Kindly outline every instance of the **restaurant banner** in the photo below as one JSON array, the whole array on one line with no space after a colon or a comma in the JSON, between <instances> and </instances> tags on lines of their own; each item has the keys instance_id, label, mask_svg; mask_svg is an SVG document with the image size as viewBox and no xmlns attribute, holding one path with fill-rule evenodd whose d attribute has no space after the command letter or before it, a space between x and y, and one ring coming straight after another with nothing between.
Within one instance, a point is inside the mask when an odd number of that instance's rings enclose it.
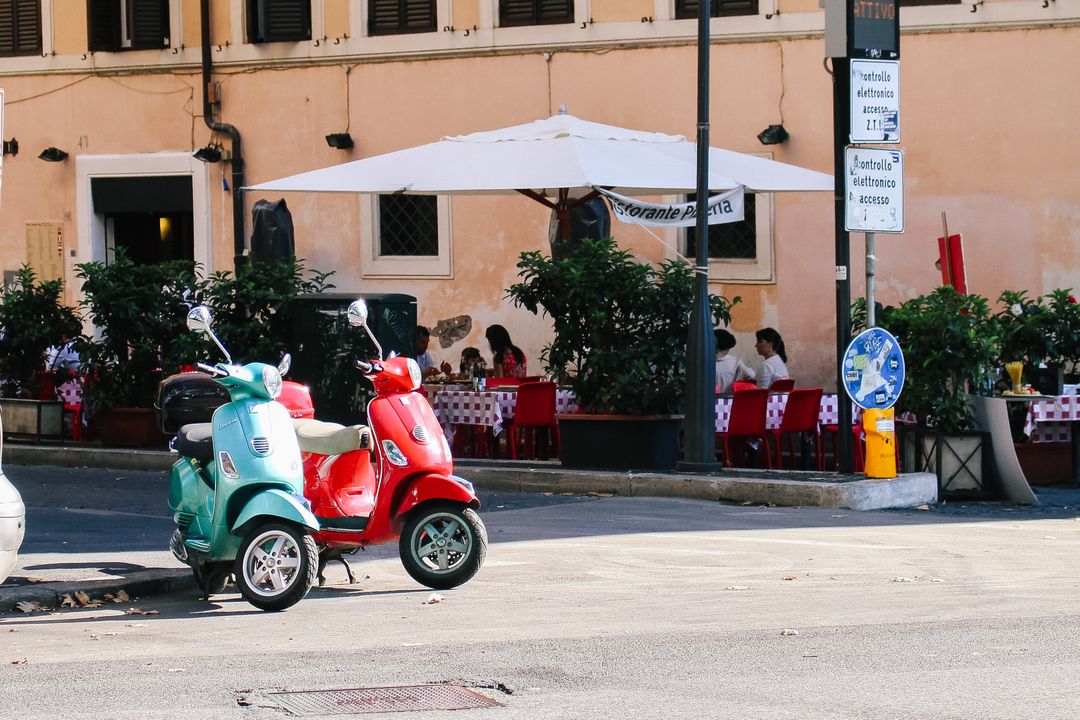
<instances>
[{"instance_id":1,"label":"restaurant banner","mask_svg":"<svg viewBox=\"0 0 1080 720\"><path fill-rule=\"evenodd\" d=\"M697 224L697 201L668 204L647 203L600 188L594 188L608 199L615 217L625 223L659 227L690 227ZM741 221L744 217L744 190L742 186L710 197L708 202L707 223L711 225Z\"/></svg>"}]
</instances>

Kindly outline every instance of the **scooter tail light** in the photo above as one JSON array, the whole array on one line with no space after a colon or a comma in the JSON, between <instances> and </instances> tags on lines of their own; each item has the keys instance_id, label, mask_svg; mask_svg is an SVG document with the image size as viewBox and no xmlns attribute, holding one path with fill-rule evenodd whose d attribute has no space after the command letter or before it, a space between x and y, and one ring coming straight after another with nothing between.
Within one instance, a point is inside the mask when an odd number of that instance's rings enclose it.
<instances>
[{"instance_id":1,"label":"scooter tail light","mask_svg":"<svg viewBox=\"0 0 1080 720\"><path fill-rule=\"evenodd\" d=\"M219 465L224 475L229 478L236 479L240 477L231 455L227 451L219 451Z\"/></svg>"},{"instance_id":2,"label":"scooter tail light","mask_svg":"<svg viewBox=\"0 0 1080 720\"><path fill-rule=\"evenodd\" d=\"M392 440L387 439L382 441L382 446L387 460L396 466L403 467L408 464L408 460Z\"/></svg>"}]
</instances>

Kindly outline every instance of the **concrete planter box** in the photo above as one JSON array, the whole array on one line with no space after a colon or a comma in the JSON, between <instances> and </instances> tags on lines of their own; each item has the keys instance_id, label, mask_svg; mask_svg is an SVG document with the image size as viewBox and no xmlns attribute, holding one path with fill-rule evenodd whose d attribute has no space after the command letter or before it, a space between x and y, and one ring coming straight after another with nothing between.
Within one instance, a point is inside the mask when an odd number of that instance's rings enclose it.
<instances>
[{"instance_id":1,"label":"concrete planter box","mask_svg":"<svg viewBox=\"0 0 1080 720\"><path fill-rule=\"evenodd\" d=\"M58 401L2 398L0 402L0 410L3 414L3 430L5 434L14 435L32 436L37 440L44 438L61 440L63 432L63 403Z\"/></svg>"},{"instance_id":2,"label":"concrete planter box","mask_svg":"<svg viewBox=\"0 0 1080 720\"><path fill-rule=\"evenodd\" d=\"M988 496L988 483L991 473L990 450L991 446L989 433L977 431L942 433L925 430L909 430L904 434L903 457L904 468L910 472L931 472L939 478L939 496L946 499L983 498Z\"/></svg>"},{"instance_id":3,"label":"concrete planter box","mask_svg":"<svg viewBox=\"0 0 1080 720\"><path fill-rule=\"evenodd\" d=\"M597 468L622 470L641 469L663 470L674 468L679 458L679 431L683 416L629 416L574 414L559 414L557 418L559 429L560 461L567 468Z\"/></svg>"}]
</instances>

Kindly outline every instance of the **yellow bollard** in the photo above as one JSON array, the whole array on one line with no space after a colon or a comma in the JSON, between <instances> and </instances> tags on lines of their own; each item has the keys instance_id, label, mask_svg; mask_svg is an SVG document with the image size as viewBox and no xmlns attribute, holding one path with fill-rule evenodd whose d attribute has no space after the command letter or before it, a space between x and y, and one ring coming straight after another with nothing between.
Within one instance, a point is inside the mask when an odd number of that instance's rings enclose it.
<instances>
[{"instance_id":1,"label":"yellow bollard","mask_svg":"<svg viewBox=\"0 0 1080 720\"><path fill-rule=\"evenodd\" d=\"M894 413L892 408L882 410L870 409L863 411L863 424L866 446L864 473L867 478L893 478L897 476Z\"/></svg>"}]
</instances>

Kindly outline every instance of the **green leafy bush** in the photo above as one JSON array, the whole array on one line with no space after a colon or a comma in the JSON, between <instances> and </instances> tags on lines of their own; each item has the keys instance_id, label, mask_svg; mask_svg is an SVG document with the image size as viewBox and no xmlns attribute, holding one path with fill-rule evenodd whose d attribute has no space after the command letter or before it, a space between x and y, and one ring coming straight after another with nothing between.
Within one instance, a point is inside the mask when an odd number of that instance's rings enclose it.
<instances>
[{"instance_id":1,"label":"green leafy bush","mask_svg":"<svg viewBox=\"0 0 1080 720\"><path fill-rule=\"evenodd\" d=\"M567 244L556 259L537 252L523 252L517 264L522 281L510 287L507 293L514 303L537 315L541 310L553 320L555 339L543 349L541 359L547 372L573 388L580 407L586 412L632 415L674 414L680 410L685 389L685 358L690 310L694 296L693 269L684 262L667 261L658 268L635 261L629 253L618 248L612 238ZM711 296L710 301L714 325L730 323L730 308L741 300Z\"/></svg>"},{"instance_id":2,"label":"green leafy bush","mask_svg":"<svg viewBox=\"0 0 1080 720\"><path fill-rule=\"evenodd\" d=\"M38 280L30 266L24 265L17 271L14 285L10 289L0 290L0 364L0 394L6 397L37 397L40 383L36 373L45 369L45 354L47 349L79 336L81 329L81 322L76 310L63 304L63 280Z\"/></svg>"}]
</instances>

